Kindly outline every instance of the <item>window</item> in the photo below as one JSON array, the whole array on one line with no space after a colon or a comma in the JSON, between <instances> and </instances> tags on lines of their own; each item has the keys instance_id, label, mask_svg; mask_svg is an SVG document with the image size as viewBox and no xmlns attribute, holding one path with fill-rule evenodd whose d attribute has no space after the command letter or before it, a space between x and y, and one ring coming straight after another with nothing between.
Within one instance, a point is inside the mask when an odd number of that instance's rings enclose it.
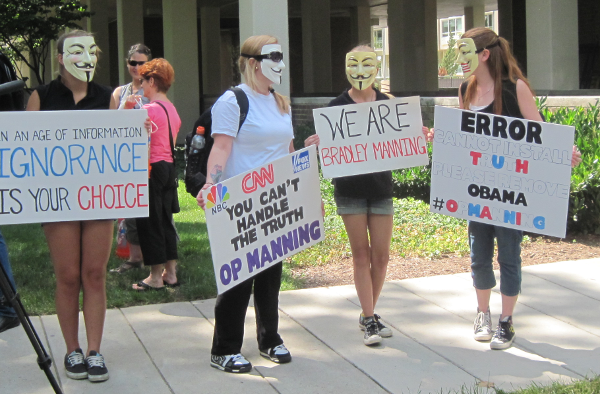
<instances>
[{"instance_id":1,"label":"window","mask_svg":"<svg viewBox=\"0 0 600 394\"><path fill-rule=\"evenodd\" d=\"M463 24L463 17L452 17L454 18L442 19L441 22L441 36L445 39L449 38L450 34L454 36L464 33Z\"/></svg>"},{"instance_id":2,"label":"window","mask_svg":"<svg viewBox=\"0 0 600 394\"><path fill-rule=\"evenodd\" d=\"M381 29L376 29L374 30L373 31L373 46L375 50L383 50L383 30Z\"/></svg>"},{"instance_id":3,"label":"window","mask_svg":"<svg viewBox=\"0 0 600 394\"><path fill-rule=\"evenodd\" d=\"M494 17L493 12L490 12L485 14L485 27L493 30L494 28Z\"/></svg>"}]
</instances>

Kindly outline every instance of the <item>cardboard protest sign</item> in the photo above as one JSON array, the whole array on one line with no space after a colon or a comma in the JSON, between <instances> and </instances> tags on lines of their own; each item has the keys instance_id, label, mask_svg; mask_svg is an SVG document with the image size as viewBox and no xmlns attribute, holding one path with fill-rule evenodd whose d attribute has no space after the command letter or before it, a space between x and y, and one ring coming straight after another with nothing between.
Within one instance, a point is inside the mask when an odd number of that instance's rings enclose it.
<instances>
[{"instance_id":1,"label":"cardboard protest sign","mask_svg":"<svg viewBox=\"0 0 600 394\"><path fill-rule=\"evenodd\" d=\"M571 172L571 161L574 131L572 127L436 106L435 111L435 133L433 150L430 211L465 219L547 235L565 237Z\"/></svg>"},{"instance_id":2,"label":"cardboard protest sign","mask_svg":"<svg viewBox=\"0 0 600 394\"><path fill-rule=\"evenodd\" d=\"M283 157L263 166L223 181L204 192L207 203L205 211L217 287L220 294L288 257L316 244L324 238L324 232L316 150L313 146Z\"/></svg>"},{"instance_id":3,"label":"cardboard protest sign","mask_svg":"<svg viewBox=\"0 0 600 394\"><path fill-rule=\"evenodd\" d=\"M323 176L329 178L368 173L425 165L429 163L425 138L422 132L422 122L419 96L364 103L314 109L313 114L316 131L320 138L319 151Z\"/></svg>"},{"instance_id":4,"label":"cardboard protest sign","mask_svg":"<svg viewBox=\"0 0 600 394\"><path fill-rule=\"evenodd\" d=\"M0 224L10 224L135 217L148 217L148 138L144 123L147 116L147 110L116 111L102 110L76 111L0 112Z\"/></svg>"}]
</instances>

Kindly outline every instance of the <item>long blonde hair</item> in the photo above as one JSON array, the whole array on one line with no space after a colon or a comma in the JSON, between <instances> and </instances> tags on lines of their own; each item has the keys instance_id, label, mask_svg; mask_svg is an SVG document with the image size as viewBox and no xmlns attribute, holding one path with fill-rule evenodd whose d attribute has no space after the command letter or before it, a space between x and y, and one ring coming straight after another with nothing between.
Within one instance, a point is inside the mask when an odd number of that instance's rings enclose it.
<instances>
[{"instance_id":1,"label":"long blonde hair","mask_svg":"<svg viewBox=\"0 0 600 394\"><path fill-rule=\"evenodd\" d=\"M278 43L277 38L269 35L259 35L257 36L252 36L245 40L241 47L241 53L249 55L260 55L263 45L276 44ZM256 67L258 62L257 59L240 56L238 60L240 71L244 77L245 83L254 90L257 90L258 84L256 74ZM284 114L289 113L290 107L290 102L289 98L278 93L273 90L272 85L268 86L276 101L280 112Z\"/></svg>"},{"instance_id":2,"label":"long blonde hair","mask_svg":"<svg viewBox=\"0 0 600 394\"><path fill-rule=\"evenodd\" d=\"M461 38L472 38L478 51L479 50L488 49L490 54L487 60L487 65L491 76L494 82L494 113L500 115L502 111L502 80L507 79L516 84L517 80L520 79L525 83L533 94L534 93L528 81L519 68L516 60L512 54L508 41L503 38L498 36L493 30L481 27L476 27L463 34ZM469 81L463 100L464 108L469 108L472 98L476 95L477 81L473 74L469 79Z\"/></svg>"}]
</instances>

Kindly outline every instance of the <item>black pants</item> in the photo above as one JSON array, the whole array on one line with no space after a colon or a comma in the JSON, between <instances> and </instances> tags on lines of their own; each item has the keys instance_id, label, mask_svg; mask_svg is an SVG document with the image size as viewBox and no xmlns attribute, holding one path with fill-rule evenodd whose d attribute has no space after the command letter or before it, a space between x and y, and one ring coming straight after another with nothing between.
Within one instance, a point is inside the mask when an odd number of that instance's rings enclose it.
<instances>
[{"instance_id":1,"label":"black pants","mask_svg":"<svg viewBox=\"0 0 600 394\"><path fill-rule=\"evenodd\" d=\"M177 260L177 234L172 221L173 214L172 209L177 190L174 186L176 175L176 171L173 163L161 161L152 164L148 187L149 207L149 218L136 218L139 240L145 265L165 264L169 260Z\"/></svg>"},{"instance_id":2,"label":"black pants","mask_svg":"<svg viewBox=\"0 0 600 394\"><path fill-rule=\"evenodd\" d=\"M244 331L244 323L253 283L258 346L261 351L280 345L283 341L278 333L278 323L279 319L278 308L278 300L281 281L282 263L280 262L274 266L239 284L217 297L215 308L215 326L211 354L216 355L240 354L243 341Z\"/></svg>"}]
</instances>

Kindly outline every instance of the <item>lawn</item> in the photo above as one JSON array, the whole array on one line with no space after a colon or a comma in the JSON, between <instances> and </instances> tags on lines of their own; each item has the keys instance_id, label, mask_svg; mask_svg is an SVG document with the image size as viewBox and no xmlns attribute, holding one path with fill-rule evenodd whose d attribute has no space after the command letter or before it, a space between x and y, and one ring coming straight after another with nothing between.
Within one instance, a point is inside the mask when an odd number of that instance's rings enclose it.
<instances>
[{"instance_id":1,"label":"lawn","mask_svg":"<svg viewBox=\"0 0 600 394\"><path fill-rule=\"evenodd\" d=\"M203 299L217 296L204 214L197 206L195 200L187 194L183 185L179 187L181 212L174 217L181 240L179 246L179 280L184 284L179 288L158 292L134 292L130 285L146 277L147 269L130 271L122 275L108 273L107 290L109 308L178 301ZM394 221L394 231L391 252L397 255L434 258L440 255L454 253L467 254L464 221L430 213L427 204L413 199L395 200L396 215ZM42 229L39 224L2 226L2 231L7 241L11 262L23 303L30 315L55 314L54 297L55 281L51 262ZM321 187L326 207L326 239L321 243L292 257L284 266L282 290L303 288L302 280L291 278L289 265L300 266L314 264L323 264L350 255L350 250L346 233L340 217L336 215L333 200L333 189L329 180L322 180ZM113 252L108 264L109 268L117 267L122 262Z\"/></svg>"}]
</instances>

